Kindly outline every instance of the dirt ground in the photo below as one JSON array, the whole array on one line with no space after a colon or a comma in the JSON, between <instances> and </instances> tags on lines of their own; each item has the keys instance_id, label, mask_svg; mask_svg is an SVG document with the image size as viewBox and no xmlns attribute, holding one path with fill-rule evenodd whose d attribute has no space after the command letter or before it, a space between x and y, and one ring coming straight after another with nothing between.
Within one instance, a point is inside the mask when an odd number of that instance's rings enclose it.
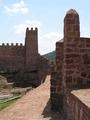
<instances>
[{"instance_id":1,"label":"dirt ground","mask_svg":"<svg viewBox=\"0 0 90 120\"><path fill-rule=\"evenodd\" d=\"M51 111L50 106L50 76L47 76L45 82L46 83L44 83L35 89L30 91L31 92L29 92L24 96L20 99L14 104L0 112L0 120L63 120L62 116L58 113L55 113Z\"/></svg>"}]
</instances>

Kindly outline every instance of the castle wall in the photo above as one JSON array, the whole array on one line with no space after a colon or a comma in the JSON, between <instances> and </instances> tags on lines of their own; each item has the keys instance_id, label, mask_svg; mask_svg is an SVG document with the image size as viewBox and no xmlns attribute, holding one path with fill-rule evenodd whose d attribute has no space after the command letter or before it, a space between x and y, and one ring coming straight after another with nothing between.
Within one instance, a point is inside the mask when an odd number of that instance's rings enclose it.
<instances>
[{"instance_id":1,"label":"castle wall","mask_svg":"<svg viewBox=\"0 0 90 120\"><path fill-rule=\"evenodd\" d=\"M49 60L48 59L44 57L39 55L38 64L38 70L39 78L39 82L40 84L44 82L47 75L48 73L49 75L49 66L50 68L49 64Z\"/></svg>"},{"instance_id":2,"label":"castle wall","mask_svg":"<svg viewBox=\"0 0 90 120\"><path fill-rule=\"evenodd\" d=\"M62 77L63 73L63 58L64 56L63 51L64 47L63 44L64 46L63 42L57 42L56 45L56 63L57 67L56 67L58 79L57 82L57 91L59 94L63 93L62 83L63 79Z\"/></svg>"},{"instance_id":3,"label":"castle wall","mask_svg":"<svg viewBox=\"0 0 90 120\"><path fill-rule=\"evenodd\" d=\"M83 88L84 87L88 87L86 86L90 87L90 38L80 38L79 49L80 56L79 69L79 77L77 81L77 84L79 88L82 87Z\"/></svg>"},{"instance_id":4,"label":"castle wall","mask_svg":"<svg viewBox=\"0 0 90 120\"><path fill-rule=\"evenodd\" d=\"M88 97L85 98L87 99L85 99L83 95L83 98L84 100L80 100L77 95L74 94L73 95L73 90L68 96L68 103L71 111L69 112L67 111L70 117L71 114L72 116L72 118L70 119L75 120L89 120L90 118L90 107L86 105L88 105L88 101L90 100L87 100L89 97L89 95L90 90L89 93L87 89L86 90L83 90L84 94L86 93L87 95L86 96L88 96ZM80 97L82 95L82 90L80 91L81 90L77 91L74 90L74 92L76 92L78 94L79 91Z\"/></svg>"},{"instance_id":5,"label":"castle wall","mask_svg":"<svg viewBox=\"0 0 90 120\"><path fill-rule=\"evenodd\" d=\"M73 90L76 89L86 88L90 88L90 38L86 38L80 37L80 28L79 17L78 13L74 10L71 10L67 12L67 13L64 20L64 36L63 43L60 43L60 41L56 43L56 64L51 67L51 101L52 109L57 110L61 111L60 112L64 111L66 117L71 118L72 120L72 115L71 115L67 113L71 113L71 107L68 102L68 98L70 102L76 100L75 102L78 103L79 99L77 101L75 96L72 98L68 96L73 96L69 93ZM74 113L75 108L72 107ZM86 109L88 108L84 108L84 112ZM80 120L84 120L84 117L83 119ZM82 102L81 106L83 104ZM76 120L78 120L77 118ZM88 118L87 120L89 120Z\"/></svg>"},{"instance_id":6,"label":"castle wall","mask_svg":"<svg viewBox=\"0 0 90 120\"><path fill-rule=\"evenodd\" d=\"M14 45L8 45L10 44L5 45L3 43L1 47L0 45L0 69L5 69L3 70L8 69L12 69L10 70L16 69L16 70L23 67L21 66L24 65L24 56L25 52L24 54L25 50L24 52L24 46L20 45L19 47L18 44Z\"/></svg>"},{"instance_id":7,"label":"castle wall","mask_svg":"<svg viewBox=\"0 0 90 120\"><path fill-rule=\"evenodd\" d=\"M38 30L36 27L35 29L31 28L30 31L28 27L26 30L25 43L24 47L21 43L19 46L17 42L16 45L13 45L13 42L10 46L7 42L6 46L4 43L0 46L0 73L5 76L6 76L8 81L10 82L14 82L14 85L17 86L23 87L27 87L31 85L35 87L39 85L43 82L44 82L44 78L46 77L48 68L49 68L49 64L48 60L40 55L39 56L38 49Z\"/></svg>"},{"instance_id":8,"label":"castle wall","mask_svg":"<svg viewBox=\"0 0 90 120\"><path fill-rule=\"evenodd\" d=\"M30 69L30 66L32 66L31 69L37 69L36 67L38 59L38 31L36 27L34 31L32 27L30 31L27 27L26 33L25 44L25 52L26 50L25 54L26 52L25 56L26 60L25 58L25 63L27 68ZM35 65L35 68L34 67Z\"/></svg>"},{"instance_id":9,"label":"castle wall","mask_svg":"<svg viewBox=\"0 0 90 120\"><path fill-rule=\"evenodd\" d=\"M72 86L78 83L76 83L76 82L78 75L79 71L78 67L79 68L80 57L78 45L80 40L80 35L79 20L79 15L77 13L73 14L68 12L65 17L64 20L64 57L63 64L64 62L63 69L63 80L64 90L65 88L64 92L67 92L67 89L72 89Z\"/></svg>"},{"instance_id":10,"label":"castle wall","mask_svg":"<svg viewBox=\"0 0 90 120\"><path fill-rule=\"evenodd\" d=\"M63 80L62 76L63 72L62 74L63 70L63 63L62 65L63 61L63 42L60 42L60 41L56 43L56 63L51 65L51 87L50 85L51 93L51 99L52 109L56 109L54 110L58 109L62 109L62 103L63 97L63 93L62 80Z\"/></svg>"}]
</instances>

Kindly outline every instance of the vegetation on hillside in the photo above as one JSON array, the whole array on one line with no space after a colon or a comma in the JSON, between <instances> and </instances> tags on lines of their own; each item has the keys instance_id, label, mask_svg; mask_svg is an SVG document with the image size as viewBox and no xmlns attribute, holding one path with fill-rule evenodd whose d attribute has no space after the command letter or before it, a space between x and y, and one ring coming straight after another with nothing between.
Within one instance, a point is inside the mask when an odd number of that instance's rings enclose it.
<instances>
[{"instance_id":1,"label":"vegetation on hillside","mask_svg":"<svg viewBox=\"0 0 90 120\"><path fill-rule=\"evenodd\" d=\"M55 59L56 55L55 51L53 51L51 52L46 54L43 56L47 58L51 61L49 62L55 62Z\"/></svg>"}]
</instances>

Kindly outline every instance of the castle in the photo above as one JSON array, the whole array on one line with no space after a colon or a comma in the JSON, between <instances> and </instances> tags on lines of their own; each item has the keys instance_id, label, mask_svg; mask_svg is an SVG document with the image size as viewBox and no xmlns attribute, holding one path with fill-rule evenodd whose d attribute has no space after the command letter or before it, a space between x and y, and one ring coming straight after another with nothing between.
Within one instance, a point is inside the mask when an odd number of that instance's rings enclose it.
<instances>
[{"instance_id":1,"label":"castle","mask_svg":"<svg viewBox=\"0 0 90 120\"><path fill-rule=\"evenodd\" d=\"M80 37L80 27L79 16L77 12L73 9L72 9L67 12L65 17L64 20L64 38L56 43L56 63L51 65L51 90L51 105L53 110L57 110L61 112L64 112L66 117L66 120L89 120L90 118L90 76L90 38L88 38Z\"/></svg>"},{"instance_id":2,"label":"castle","mask_svg":"<svg viewBox=\"0 0 90 120\"><path fill-rule=\"evenodd\" d=\"M64 38L56 43L56 59L55 64L51 64L51 79L50 84L51 82L50 90L50 94L51 106L52 110L58 111L64 114L65 120L89 120L90 118L90 38L80 37L80 27L79 14L73 9L72 9L67 12L65 17L64 20ZM49 66L48 60L40 55L39 56L38 49L38 32L37 27L34 31L32 27L30 31L28 28L26 30L25 45L24 47L21 43L18 47L18 44L9 46L9 44L0 46L0 74L1 74L5 75L8 79L9 82L13 77L13 81L16 86L25 86L32 85L36 86L40 85L43 81L47 73Z\"/></svg>"},{"instance_id":3,"label":"castle","mask_svg":"<svg viewBox=\"0 0 90 120\"><path fill-rule=\"evenodd\" d=\"M26 30L25 42L25 46L21 44L19 46L17 42L15 46L13 43L10 46L7 42L6 46L4 43L0 46L0 74L1 74L7 77L7 79L10 83L11 80L17 86L27 86L31 85L38 86L42 82L44 78L46 73L46 69L48 68L48 61L47 59L42 57L38 52L38 30L36 27L34 31L32 27L30 31L28 27Z\"/></svg>"}]
</instances>

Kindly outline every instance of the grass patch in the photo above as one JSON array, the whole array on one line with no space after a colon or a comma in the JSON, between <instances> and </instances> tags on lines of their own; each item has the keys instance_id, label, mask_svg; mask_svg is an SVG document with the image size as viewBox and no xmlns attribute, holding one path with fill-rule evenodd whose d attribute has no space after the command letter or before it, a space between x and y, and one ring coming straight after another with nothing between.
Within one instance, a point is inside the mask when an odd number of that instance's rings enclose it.
<instances>
[{"instance_id":1,"label":"grass patch","mask_svg":"<svg viewBox=\"0 0 90 120\"><path fill-rule=\"evenodd\" d=\"M21 96L17 96L10 99L6 100L1 100L0 103L0 111L7 107L16 102L17 99L21 98Z\"/></svg>"}]
</instances>

